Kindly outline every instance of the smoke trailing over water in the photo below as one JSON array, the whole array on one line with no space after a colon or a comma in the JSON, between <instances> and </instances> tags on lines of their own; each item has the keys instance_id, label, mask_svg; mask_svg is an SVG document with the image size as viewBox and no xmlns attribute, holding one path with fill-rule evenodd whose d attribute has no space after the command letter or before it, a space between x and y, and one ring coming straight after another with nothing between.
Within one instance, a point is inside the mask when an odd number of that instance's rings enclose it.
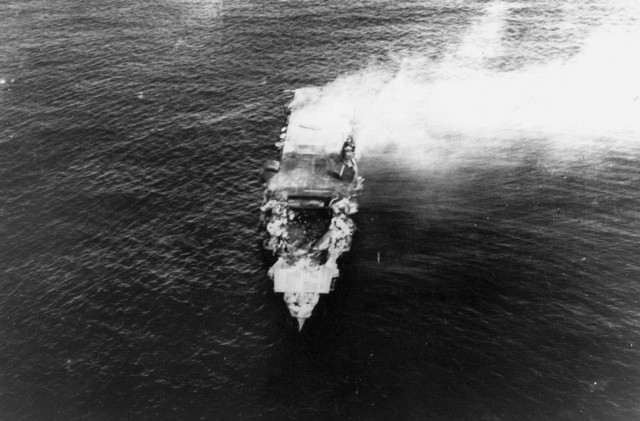
<instances>
[{"instance_id":1,"label":"smoke trailing over water","mask_svg":"<svg viewBox=\"0 0 640 421\"><path fill-rule=\"evenodd\" d=\"M392 68L373 67L340 78L324 87L322 95L313 112L319 116L339 109L351 111L360 154L376 154L411 150L411 155L430 165L443 165L499 154L506 157L512 149L544 149L560 159L600 153L609 148L632 149L640 134L640 32L637 27L639 7L631 4L614 9L591 4L586 7L565 7L561 20L552 27L534 27L536 11L527 4L494 3L486 7L482 15L447 53L436 59L426 58L424 53L409 54L396 62ZM539 32L532 42L520 42L517 33L530 30Z\"/></svg>"}]
</instances>

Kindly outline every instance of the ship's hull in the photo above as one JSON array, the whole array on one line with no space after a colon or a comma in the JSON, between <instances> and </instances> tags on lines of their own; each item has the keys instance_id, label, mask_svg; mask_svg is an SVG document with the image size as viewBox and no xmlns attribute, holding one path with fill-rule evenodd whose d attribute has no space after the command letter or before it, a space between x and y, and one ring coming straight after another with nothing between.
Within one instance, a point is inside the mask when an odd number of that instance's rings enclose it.
<instances>
[{"instance_id":1,"label":"ship's hull","mask_svg":"<svg viewBox=\"0 0 640 421\"><path fill-rule=\"evenodd\" d=\"M330 293L339 274L337 261L341 254L349 250L356 227L350 217L359 208L355 198L361 190L363 180L358 174L354 150L355 144L352 133L337 139L328 132L326 139L318 135L318 130L302 125L295 108L310 97L308 91L297 91L290 106L292 113L277 145L282 150L279 162L270 162L265 168L267 183L262 211L262 222L265 232L264 247L277 255L278 259L268 272L273 281L275 292L282 293L292 316L297 318L301 329L305 320L310 317L320 295ZM307 135L310 129L312 135Z\"/></svg>"}]
</instances>

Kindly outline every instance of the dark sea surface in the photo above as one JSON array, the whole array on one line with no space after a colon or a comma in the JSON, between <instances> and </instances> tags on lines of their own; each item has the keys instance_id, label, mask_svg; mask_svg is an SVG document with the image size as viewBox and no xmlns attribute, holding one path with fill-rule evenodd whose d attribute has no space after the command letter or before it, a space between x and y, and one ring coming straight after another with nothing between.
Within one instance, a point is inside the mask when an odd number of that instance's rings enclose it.
<instances>
[{"instance_id":1,"label":"dark sea surface","mask_svg":"<svg viewBox=\"0 0 640 421\"><path fill-rule=\"evenodd\" d=\"M458 1L58 0L6 0L0 9L0 420L334 420L640 420L640 110L638 8L633 2L576 1ZM301 333L267 276L270 259L259 247L258 219L262 196L262 161L278 156L273 144L285 122L289 90L324 85L327 113L336 105L353 108L361 170L366 179L353 249L340 259L341 277L334 292L323 297Z\"/></svg>"}]
</instances>

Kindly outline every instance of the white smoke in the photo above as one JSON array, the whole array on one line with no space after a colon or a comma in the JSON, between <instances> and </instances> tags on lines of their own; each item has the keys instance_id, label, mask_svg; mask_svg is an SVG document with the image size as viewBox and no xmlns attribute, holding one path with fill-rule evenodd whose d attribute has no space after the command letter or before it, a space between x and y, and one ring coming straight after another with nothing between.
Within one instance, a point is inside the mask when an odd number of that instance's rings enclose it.
<instances>
[{"instance_id":1,"label":"white smoke","mask_svg":"<svg viewBox=\"0 0 640 421\"><path fill-rule=\"evenodd\" d=\"M584 33L584 37L574 42L577 53L555 58L551 56L512 70L503 70L496 63L507 63L528 52L505 42L505 31L514 10L531 6L501 2L488 5L482 16L442 59L434 61L417 54L404 58L396 70L368 68L356 74L344 76L325 87L313 113L319 116L337 108L352 110L359 154L374 154L389 150L412 151L411 155L432 164L492 154L500 150L537 144L558 152L573 151L599 153L603 147L635 148L640 142L640 32L637 18L639 7L630 4L616 9L604 7L571 7L560 28L570 28L569 34ZM572 42L548 35L544 43ZM539 51L555 51L544 46Z\"/></svg>"}]
</instances>

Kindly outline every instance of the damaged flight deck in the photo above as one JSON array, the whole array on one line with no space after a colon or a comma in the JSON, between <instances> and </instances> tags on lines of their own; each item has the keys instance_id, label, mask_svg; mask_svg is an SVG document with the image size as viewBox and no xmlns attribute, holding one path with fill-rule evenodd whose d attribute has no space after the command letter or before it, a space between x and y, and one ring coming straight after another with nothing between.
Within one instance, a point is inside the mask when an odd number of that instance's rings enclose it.
<instances>
[{"instance_id":1,"label":"damaged flight deck","mask_svg":"<svg viewBox=\"0 0 640 421\"><path fill-rule=\"evenodd\" d=\"M273 279L275 292L282 293L291 315L296 318L300 330L318 302L321 294L326 294L333 290L335 282L339 275L337 260L342 254L350 249L355 226L350 216L358 210L357 195L362 189L363 179L358 173L353 129L349 115L337 111L329 115L318 111L321 106L321 90L317 88L297 89L289 106L289 117L287 126L283 129L276 146L282 150L280 160L269 161L265 166L266 191L261 212L261 223L265 233L264 247L277 255L277 261L269 270L269 276Z\"/></svg>"}]
</instances>

